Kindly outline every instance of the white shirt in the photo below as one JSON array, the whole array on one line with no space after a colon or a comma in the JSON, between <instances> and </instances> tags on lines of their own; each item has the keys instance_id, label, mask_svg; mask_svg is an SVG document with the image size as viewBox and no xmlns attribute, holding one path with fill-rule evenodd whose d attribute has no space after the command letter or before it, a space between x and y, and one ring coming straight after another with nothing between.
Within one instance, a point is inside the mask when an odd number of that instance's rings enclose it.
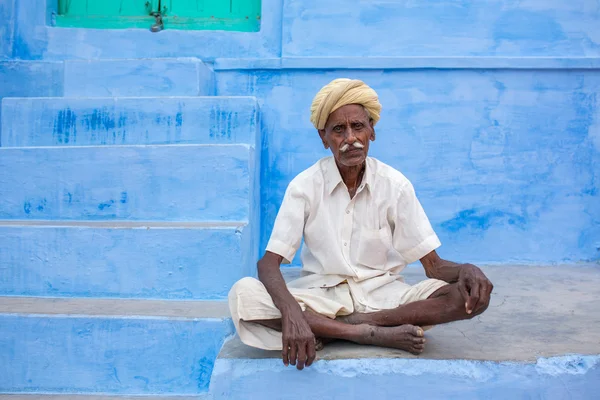
<instances>
[{"instance_id":1,"label":"white shirt","mask_svg":"<svg viewBox=\"0 0 600 400\"><path fill-rule=\"evenodd\" d=\"M366 168L362 182L352 200L337 168L334 158L330 156L322 159L293 179L287 189L266 250L284 257L284 264L293 259L304 237L305 244L301 256L304 271L313 273L292 283L293 287L333 287L347 280L355 300L374 309L385 308L385 293L378 289L400 278L399 273L406 265L419 259L440 246L440 242L415 194L413 186L407 178L395 169L371 157L366 158Z\"/></svg>"}]
</instances>

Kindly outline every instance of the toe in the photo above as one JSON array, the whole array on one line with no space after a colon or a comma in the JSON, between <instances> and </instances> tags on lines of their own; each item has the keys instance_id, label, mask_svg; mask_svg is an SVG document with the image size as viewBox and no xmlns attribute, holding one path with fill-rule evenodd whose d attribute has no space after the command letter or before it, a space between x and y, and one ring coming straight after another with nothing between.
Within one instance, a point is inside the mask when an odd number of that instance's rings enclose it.
<instances>
[{"instance_id":1,"label":"toe","mask_svg":"<svg viewBox=\"0 0 600 400\"><path fill-rule=\"evenodd\" d=\"M419 337L423 337L424 336L424 332L423 329L417 326L412 326L411 324L409 331L412 335Z\"/></svg>"}]
</instances>

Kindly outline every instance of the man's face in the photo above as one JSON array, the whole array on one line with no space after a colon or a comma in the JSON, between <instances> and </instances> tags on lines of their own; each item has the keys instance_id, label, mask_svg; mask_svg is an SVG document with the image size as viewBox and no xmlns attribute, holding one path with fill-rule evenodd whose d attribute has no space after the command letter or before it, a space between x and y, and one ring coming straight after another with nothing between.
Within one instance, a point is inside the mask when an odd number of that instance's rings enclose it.
<instances>
[{"instance_id":1,"label":"man's face","mask_svg":"<svg viewBox=\"0 0 600 400\"><path fill-rule=\"evenodd\" d=\"M369 141L375 141L375 133L372 122L363 106L355 104L351 104L342 107L330 114L324 129L318 131L325 149L330 148L334 157L339 165L350 167L361 165L365 160L367 156L369 147Z\"/></svg>"}]
</instances>

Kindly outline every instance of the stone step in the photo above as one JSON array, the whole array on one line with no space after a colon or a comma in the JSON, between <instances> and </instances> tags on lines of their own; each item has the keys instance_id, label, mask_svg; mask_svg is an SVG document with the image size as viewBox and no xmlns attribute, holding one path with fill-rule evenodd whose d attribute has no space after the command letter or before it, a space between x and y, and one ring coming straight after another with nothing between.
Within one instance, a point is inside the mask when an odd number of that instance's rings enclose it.
<instances>
[{"instance_id":1,"label":"stone step","mask_svg":"<svg viewBox=\"0 0 600 400\"><path fill-rule=\"evenodd\" d=\"M92 394L67 394L32 393L28 394L0 394L0 400L109 400L113 399L124 400L211 400L209 393L204 393L191 396L186 396L176 395L172 396L164 395L141 395L137 396L113 394L110 395L106 394L102 395Z\"/></svg>"},{"instance_id":2,"label":"stone step","mask_svg":"<svg viewBox=\"0 0 600 400\"><path fill-rule=\"evenodd\" d=\"M597 305L600 301L600 264L563 266L500 266L482 268L495 286L491 304L485 313L473 319L435 327L426 332L426 349L422 355L415 356L402 351L337 342L327 345L317 355L317 362L300 373L293 367L283 367L280 351L264 351L248 347L235 338L225 343L217 359L211 380L210 392L214 399L246 399L249 392L256 398L280 398L279 393L286 393L286 399L303 399L308 392L312 398L345 399L385 399L408 398L445 399L516 399L537 398L560 399L574 398L581 399L593 398L600 388L600 344L597 333L600 322L600 311ZM406 281L411 284L425 278L422 269L412 267L405 270Z\"/></svg>"},{"instance_id":3,"label":"stone step","mask_svg":"<svg viewBox=\"0 0 600 400\"><path fill-rule=\"evenodd\" d=\"M187 221L249 221L250 209L254 206L255 170L254 149L247 145L164 145L160 146L109 146L21 148L0 148L0 220L72 220Z\"/></svg>"},{"instance_id":4,"label":"stone step","mask_svg":"<svg viewBox=\"0 0 600 400\"><path fill-rule=\"evenodd\" d=\"M242 222L225 224L179 223L105 223L77 222L70 224L52 221L44 225L39 222L15 221L11 223L0 221L0 295L23 296L127 298L180 299L225 299L231 286L242 277L255 275L258 245L256 227Z\"/></svg>"},{"instance_id":5,"label":"stone step","mask_svg":"<svg viewBox=\"0 0 600 400\"><path fill-rule=\"evenodd\" d=\"M2 123L0 147L108 145L172 144L199 144L242 143L255 145L258 134L258 107L255 97L191 97L71 98L4 98L2 102Z\"/></svg>"},{"instance_id":6,"label":"stone step","mask_svg":"<svg viewBox=\"0 0 600 400\"><path fill-rule=\"evenodd\" d=\"M202 396L206 395L215 358L225 338L234 332L225 302L154 301L15 298L0 297L0 392L22 395L58 394L62 396L83 394L111 396L120 395Z\"/></svg>"},{"instance_id":7,"label":"stone step","mask_svg":"<svg viewBox=\"0 0 600 400\"><path fill-rule=\"evenodd\" d=\"M94 96L98 97L139 96L209 96L214 94L214 71L200 60L195 58L153 58L147 59L66 60L64 66L64 96Z\"/></svg>"}]
</instances>

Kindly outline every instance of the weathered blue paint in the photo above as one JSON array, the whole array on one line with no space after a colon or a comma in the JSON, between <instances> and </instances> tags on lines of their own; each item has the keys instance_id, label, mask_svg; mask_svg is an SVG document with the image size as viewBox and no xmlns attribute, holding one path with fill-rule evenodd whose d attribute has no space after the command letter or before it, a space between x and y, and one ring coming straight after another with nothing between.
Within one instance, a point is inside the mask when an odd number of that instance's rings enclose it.
<instances>
[{"instance_id":1,"label":"weathered blue paint","mask_svg":"<svg viewBox=\"0 0 600 400\"><path fill-rule=\"evenodd\" d=\"M64 96L69 97L83 97L92 96L96 97L153 96L205 96L213 94L214 72L201 61L194 58L180 58L176 59L151 59L65 61L65 85Z\"/></svg>"},{"instance_id":2,"label":"weathered blue paint","mask_svg":"<svg viewBox=\"0 0 600 400\"><path fill-rule=\"evenodd\" d=\"M286 0L283 17L283 36L282 55L287 56L450 56L596 56L600 56L600 37L598 33L600 14L598 2L591 0L567 1L561 0L532 0L525 2L498 0L484 1L451 1L447 0L423 2L378 0L365 2L350 2L339 0Z\"/></svg>"},{"instance_id":3,"label":"weathered blue paint","mask_svg":"<svg viewBox=\"0 0 600 400\"><path fill-rule=\"evenodd\" d=\"M370 57L345 56L341 57L292 57L268 58L220 58L214 61L213 67L215 71L240 70L271 70L292 69L315 70L408 70L419 69L423 70L454 69L494 69L517 70L570 69L587 69L596 70L600 68L600 57L517 57L495 56L449 56L445 57L435 56L392 56Z\"/></svg>"},{"instance_id":4,"label":"weathered blue paint","mask_svg":"<svg viewBox=\"0 0 600 400\"><path fill-rule=\"evenodd\" d=\"M172 299L224 299L233 284L242 277L254 275L256 251L250 236L254 233L252 226L243 225L238 227L193 228L154 228L116 229L93 227L54 227L8 226L0 227L0 295L22 296L151 298ZM65 193L65 200L71 202L70 193Z\"/></svg>"},{"instance_id":5,"label":"weathered blue paint","mask_svg":"<svg viewBox=\"0 0 600 400\"><path fill-rule=\"evenodd\" d=\"M64 67L62 62L40 62L0 61L0 102L3 97L34 96L63 96L63 83ZM0 108L0 122L2 119L1 106ZM0 137L0 147L2 144ZM1 36L0 40L4 40Z\"/></svg>"},{"instance_id":6,"label":"weathered blue paint","mask_svg":"<svg viewBox=\"0 0 600 400\"><path fill-rule=\"evenodd\" d=\"M216 144L223 143L256 144L259 112L256 99L248 97L162 97L158 98L17 98L5 99L2 105L5 116L2 121L0 144L4 147L39 146L123 145L154 144Z\"/></svg>"},{"instance_id":7,"label":"weathered blue paint","mask_svg":"<svg viewBox=\"0 0 600 400\"><path fill-rule=\"evenodd\" d=\"M69 220L81 227L3 227L0 231L0 284L6 294L168 298L224 298L227 284L241 275L253 275L258 239L263 249L287 183L299 172L326 154L308 120L309 103L319 87L338 76L362 78L380 93L384 108L372 154L404 172L412 180L442 242L441 255L457 261L539 263L600 259L600 130L598 96L600 89L600 6L596 0L404 1L264 0L260 33L163 31L157 34L141 29L106 31L51 27L56 0L46 1L46 7L33 0L4 0L0 5L0 59L41 60L38 62L0 63L0 96L76 96L80 99L6 100L1 146L55 146L51 148L0 148L0 219ZM195 332L166 319L161 327L136 319L94 319L3 316L0 322L0 391L68 391L153 394L162 393L193 394L205 392L210 368L225 330L216 331L199 321ZM212 390L217 398L275 398L272 388L286 384L286 394L330 398L390 398L390 388L402 387L404 396L459 398L589 397L598 391L598 358L541 359L537 364L499 364L452 361L347 360L319 363L301 374L269 360L220 361ZM238 221L244 229L115 229L85 226L87 220L216 221ZM255 95L261 107L260 135L254 133L257 122L254 105L203 106L203 99L84 99L79 96L163 96L177 94ZM204 143L212 146L111 146ZM214 145L239 142L238 148Z\"/></svg>"},{"instance_id":8,"label":"weathered blue paint","mask_svg":"<svg viewBox=\"0 0 600 400\"><path fill-rule=\"evenodd\" d=\"M248 222L252 187L252 178L255 166L250 163L252 149L247 145L226 145L214 146L192 145L170 146L66 147L31 148L0 148L0 199L0 219L55 220L230 221ZM128 201L125 205L119 202L123 192L127 193Z\"/></svg>"},{"instance_id":9,"label":"weathered blue paint","mask_svg":"<svg viewBox=\"0 0 600 400\"><path fill-rule=\"evenodd\" d=\"M58 28L46 25L47 10L39 6L39 0L16 0L14 34L13 57L20 59L47 59L51 60L74 59L156 58L177 57L195 57L209 61L219 57L237 57L241 55L250 55L256 57L275 57L281 55L281 17L283 0L263 0L262 4L260 32L191 31L165 30L159 33L150 33L150 26L146 29L102 30L70 28Z\"/></svg>"},{"instance_id":10,"label":"weathered blue paint","mask_svg":"<svg viewBox=\"0 0 600 400\"><path fill-rule=\"evenodd\" d=\"M216 356L224 338L234 331L230 320L205 319L195 320L101 318L73 318L17 315L0 315L0 392L34 392L130 394L183 394L190 395L206 392Z\"/></svg>"},{"instance_id":11,"label":"weathered blue paint","mask_svg":"<svg viewBox=\"0 0 600 400\"><path fill-rule=\"evenodd\" d=\"M0 60L11 58L12 54L14 24L14 0L4 0L0 2L0 20L5 22L0 25Z\"/></svg>"},{"instance_id":12,"label":"weathered blue paint","mask_svg":"<svg viewBox=\"0 0 600 400\"><path fill-rule=\"evenodd\" d=\"M383 106L382 118L377 127L377 141L371 146L371 154L402 171L413 183L429 217L442 241L441 253L448 258L483 263L523 263L592 260L600 259L598 238L600 234L600 126L597 94L600 90L600 73L596 70L544 71L461 70L325 71L283 70L222 72L218 73L218 93L226 95L254 95L261 104L263 144L262 185L262 249L266 244L275 216L288 183L298 173L329 153L323 150L316 132L309 121L309 108L312 98L321 86L336 77L346 76L362 79L378 90Z\"/></svg>"},{"instance_id":13,"label":"weathered blue paint","mask_svg":"<svg viewBox=\"0 0 600 400\"><path fill-rule=\"evenodd\" d=\"M462 360L392 359L366 359L320 360L304 371L297 371L292 367L284 368L279 359L216 359L210 390L214 399L253 399L280 398L283 392L286 399L304 399L309 392L311 398L340 400L373 398L378 399L415 398L434 399L529 399L533 398L556 399L588 399L594 397L600 389L600 356L568 356L540 360L536 363L487 362Z\"/></svg>"}]
</instances>

